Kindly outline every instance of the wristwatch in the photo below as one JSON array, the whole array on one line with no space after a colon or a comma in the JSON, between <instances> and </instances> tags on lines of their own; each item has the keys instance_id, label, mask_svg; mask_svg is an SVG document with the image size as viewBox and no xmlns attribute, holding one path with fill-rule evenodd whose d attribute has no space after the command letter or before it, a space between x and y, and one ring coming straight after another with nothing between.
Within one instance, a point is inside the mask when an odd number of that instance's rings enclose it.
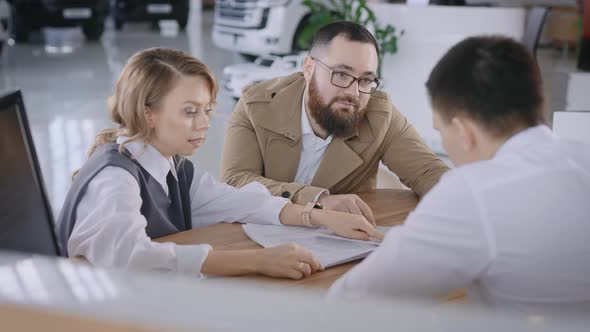
<instances>
[{"instance_id":1,"label":"wristwatch","mask_svg":"<svg viewBox=\"0 0 590 332\"><path fill-rule=\"evenodd\" d=\"M318 227L311 223L311 213L312 209L316 208L317 209L322 209L324 208L322 204L315 202L308 202L304 207L302 213L302 224L307 227Z\"/></svg>"}]
</instances>

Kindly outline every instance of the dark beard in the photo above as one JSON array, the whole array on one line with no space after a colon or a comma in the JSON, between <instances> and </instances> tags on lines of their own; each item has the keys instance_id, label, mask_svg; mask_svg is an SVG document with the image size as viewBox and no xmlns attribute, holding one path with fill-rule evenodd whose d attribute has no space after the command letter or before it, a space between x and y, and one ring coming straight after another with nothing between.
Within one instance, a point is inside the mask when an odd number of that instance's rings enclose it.
<instances>
[{"instance_id":1,"label":"dark beard","mask_svg":"<svg viewBox=\"0 0 590 332\"><path fill-rule=\"evenodd\" d=\"M336 137L348 136L353 134L363 119L365 114L365 109L359 110L359 100L352 97L335 97L330 100L328 104L323 103L316 84L314 76L309 82L307 106L309 112L313 118L323 129L327 131L329 135L333 135ZM338 101L344 101L354 104L352 113L347 109L339 110L332 107Z\"/></svg>"}]
</instances>

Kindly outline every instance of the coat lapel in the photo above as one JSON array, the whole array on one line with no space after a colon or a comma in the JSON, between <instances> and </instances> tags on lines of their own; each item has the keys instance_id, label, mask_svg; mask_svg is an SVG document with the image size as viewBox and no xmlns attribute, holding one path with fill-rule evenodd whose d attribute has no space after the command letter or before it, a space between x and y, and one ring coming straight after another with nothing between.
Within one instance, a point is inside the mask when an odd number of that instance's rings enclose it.
<instances>
[{"instance_id":1,"label":"coat lapel","mask_svg":"<svg viewBox=\"0 0 590 332\"><path fill-rule=\"evenodd\" d=\"M259 125L267 129L283 136L292 141L298 141L301 137L301 112L303 92L305 87L305 81L302 74L301 78L296 80L290 85L282 90L272 93L272 100L264 107L268 107L268 111L264 113L258 121Z\"/></svg>"},{"instance_id":2,"label":"coat lapel","mask_svg":"<svg viewBox=\"0 0 590 332\"><path fill-rule=\"evenodd\" d=\"M302 98L305 87L305 81L301 73L299 77L286 87L277 91L271 92L272 100L268 103L261 103L259 107L268 107L267 111L258 113L260 117L257 121L261 127L278 134L268 140L264 164L265 172L265 177L284 182L292 182L295 177L301 154L301 118ZM371 98L367 107L366 119L350 136L334 138L328 148L312 181L312 185L324 188L331 188L362 165L364 161L360 156L375 140L372 130L372 126L379 127L386 118L388 113L387 105L377 98Z\"/></svg>"},{"instance_id":3,"label":"coat lapel","mask_svg":"<svg viewBox=\"0 0 590 332\"><path fill-rule=\"evenodd\" d=\"M305 80L301 74L301 77L285 88L274 93L271 102L261 107L268 107L267 112L260 112L262 115L258 122L260 126L277 134L276 136L269 139L266 148L266 155L264 163L265 172L265 176L274 180L284 182L292 182L296 175L301 153L301 113L303 92L305 87Z\"/></svg>"},{"instance_id":4,"label":"coat lapel","mask_svg":"<svg viewBox=\"0 0 590 332\"><path fill-rule=\"evenodd\" d=\"M328 147L317 171L312 181L311 185L323 188L331 188L363 164L363 160L359 156L346 142L346 138L342 137L335 137Z\"/></svg>"}]
</instances>

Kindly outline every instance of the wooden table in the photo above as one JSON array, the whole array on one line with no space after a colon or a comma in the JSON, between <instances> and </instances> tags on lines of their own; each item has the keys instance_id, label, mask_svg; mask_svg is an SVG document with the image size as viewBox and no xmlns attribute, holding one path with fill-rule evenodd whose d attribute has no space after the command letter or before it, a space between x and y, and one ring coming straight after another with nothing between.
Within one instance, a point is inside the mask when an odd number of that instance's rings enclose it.
<instances>
[{"instance_id":1,"label":"wooden table","mask_svg":"<svg viewBox=\"0 0 590 332\"><path fill-rule=\"evenodd\" d=\"M214 249L221 250L250 249L263 248L248 237L244 232L240 223L221 223L201 228L194 229L159 238L157 242L171 242L179 244L196 244L209 243ZM381 226L394 226L402 224L409 213L414 209L418 202L417 196L409 190L394 190L386 189L358 195L372 208L377 224ZM299 280L280 279L263 276L244 276L239 278L257 280L289 286L298 286L328 288L336 279L347 271L359 261L355 261L330 268L306 278Z\"/></svg>"},{"instance_id":2,"label":"wooden table","mask_svg":"<svg viewBox=\"0 0 590 332\"><path fill-rule=\"evenodd\" d=\"M221 250L250 249L263 248L247 237L239 223L222 223L191 230L159 238L155 241L162 242L172 242L178 244L199 244L206 243L211 245L214 249ZM358 194L372 209L378 226L396 226L402 224L410 212L414 210L418 202L418 198L411 190L381 189L373 192ZM260 275L254 275L235 277L245 280L253 280L263 282L267 284L275 284L287 287L300 287L320 289L327 289L335 280L357 264L360 260L332 267L300 280L296 280L273 278ZM464 293L459 290L448 295L444 300L448 301L464 301Z\"/></svg>"}]
</instances>

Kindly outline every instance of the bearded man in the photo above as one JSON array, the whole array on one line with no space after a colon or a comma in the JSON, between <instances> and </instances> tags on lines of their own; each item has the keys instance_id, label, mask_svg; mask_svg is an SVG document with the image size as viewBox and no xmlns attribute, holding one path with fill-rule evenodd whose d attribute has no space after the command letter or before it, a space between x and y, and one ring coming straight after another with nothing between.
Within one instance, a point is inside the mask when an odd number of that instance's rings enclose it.
<instances>
[{"instance_id":1,"label":"bearded man","mask_svg":"<svg viewBox=\"0 0 590 332\"><path fill-rule=\"evenodd\" d=\"M233 112L226 135L222 161L222 180L233 186L240 187L255 181L265 185L273 194L288 198L294 203L362 215L374 224L374 218L370 208L355 193L374 190L380 161L399 177L400 181L421 197L428 192L449 168L423 142L413 127L392 104L387 94L379 90L377 71L379 60L378 44L370 32L362 26L351 22L341 21L323 26L316 34L309 53L304 62L303 72L262 82L246 89Z\"/></svg>"}]
</instances>

